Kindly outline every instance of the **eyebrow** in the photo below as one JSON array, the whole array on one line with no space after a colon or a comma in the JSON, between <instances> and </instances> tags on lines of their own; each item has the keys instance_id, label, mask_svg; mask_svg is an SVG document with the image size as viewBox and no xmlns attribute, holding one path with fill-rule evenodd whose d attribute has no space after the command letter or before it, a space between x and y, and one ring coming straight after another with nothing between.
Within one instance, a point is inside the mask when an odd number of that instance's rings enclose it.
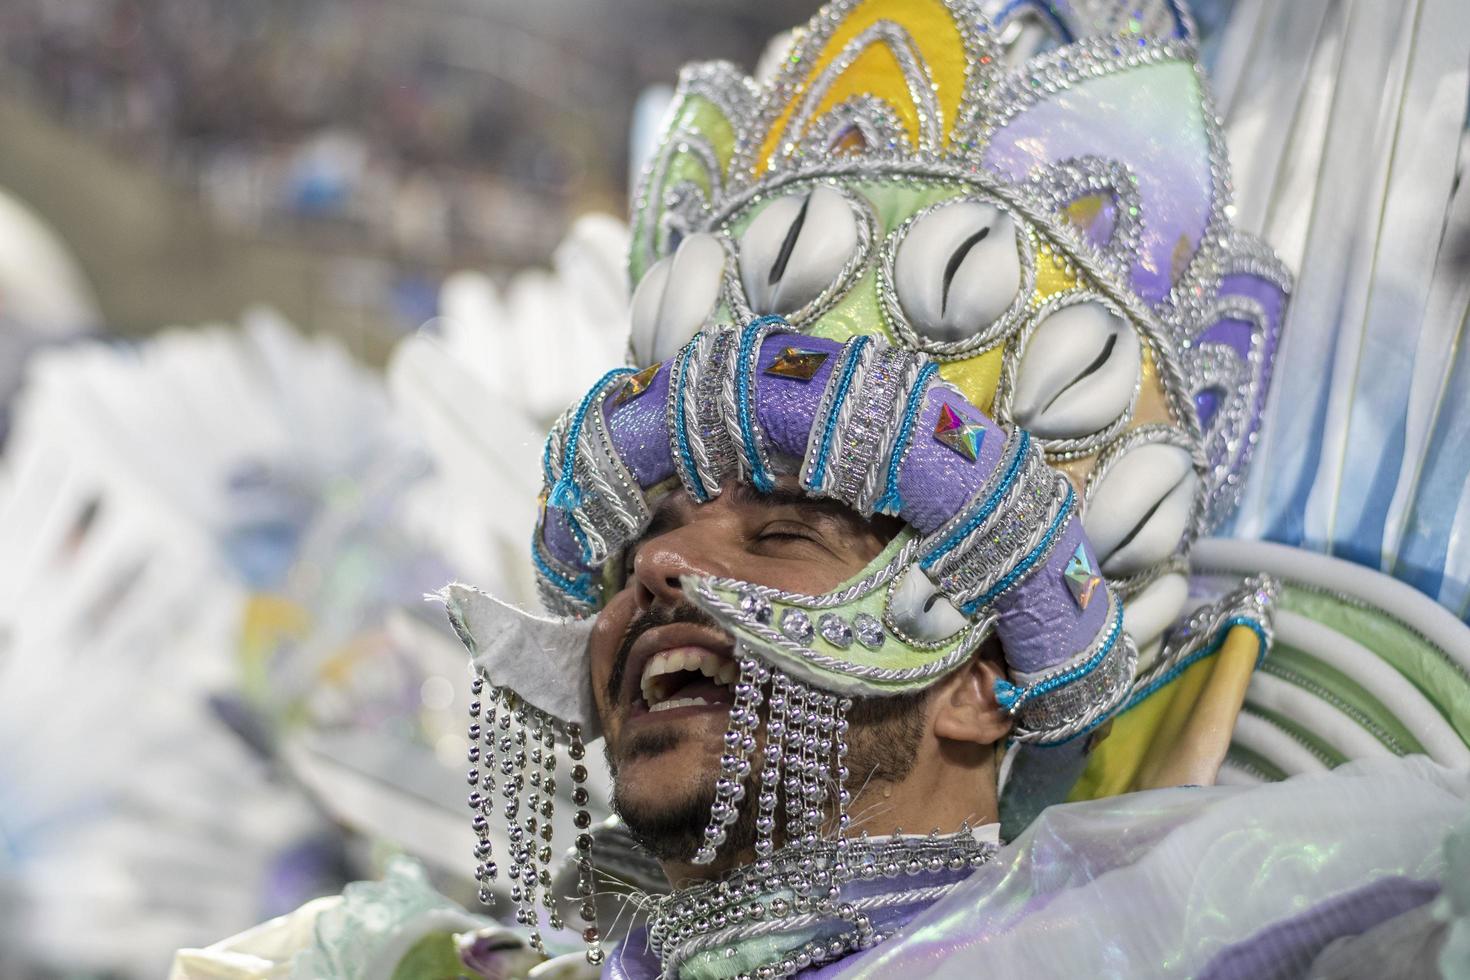
<instances>
[{"instance_id":1,"label":"eyebrow","mask_svg":"<svg viewBox=\"0 0 1470 980\"><path fill-rule=\"evenodd\" d=\"M723 490L739 503L771 508L788 507L795 509L806 519L850 524L855 527L864 523L860 515L839 501L813 498L798 489L778 486L768 493L762 493L743 483L736 483ZM655 509L652 519L633 546L673 530L682 525L680 509L687 501L676 492L667 495Z\"/></svg>"}]
</instances>

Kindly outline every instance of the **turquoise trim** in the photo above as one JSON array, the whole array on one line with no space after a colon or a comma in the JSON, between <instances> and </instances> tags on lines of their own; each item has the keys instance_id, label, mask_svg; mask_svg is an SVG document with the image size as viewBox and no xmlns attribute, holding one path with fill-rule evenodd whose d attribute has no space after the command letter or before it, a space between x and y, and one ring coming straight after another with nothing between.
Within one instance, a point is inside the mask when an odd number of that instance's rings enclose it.
<instances>
[{"instance_id":1,"label":"turquoise trim","mask_svg":"<svg viewBox=\"0 0 1470 980\"><path fill-rule=\"evenodd\" d=\"M1122 630L1123 618L1123 605L1118 602L1113 622L1108 635L1101 647L1086 661L1060 674L1047 678L1032 685L1021 689L1016 703L1018 707L1033 699L1044 696L1060 687L1084 677L1100 666L1113 649Z\"/></svg>"},{"instance_id":2,"label":"turquoise trim","mask_svg":"<svg viewBox=\"0 0 1470 980\"><path fill-rule=\"evenodd\" d=\"M533 538L531 556L537 571L558 589L578 600L592 606L596 606L598 601L589 576L584 573L575 579L568 577L551 566L542 555L538 546L539 542ZM535 534L541 533L539 527Z\"/></svg>"},{"instance_id":3,"label":"turquoise trim","mask_svg":"<svg viewBox=\"0 0 1470 980\"><path fill-rule=\"evenodd\" d=\"M1217 652L1231 629L1236 626L1244 626L1251 629L1258 637L1260 647L1256 667L1264 660L1267 651L1268 639L1264 627L1256 621L1240 615L1226 620L1213 640L1206 646L1180 661L1146 687L1137 691L1115 712L1098 720L1065 741L1087 736L1109 717L1118 717L1130 710L1200 661Z\"/></svg>"},{"instance_id":4,"label":"turquoise trim","mask_svg":"<svg viewBox=\"0 0 1470 980\"><path fill-rule=\"evenodd\" d=\"M634 369L625 367L611 370L601 377L582 399L574 415L571 427L568 432L563 452L561 476L552 487L548 502L552 506L569 511L580 505L581 493L574 480L574 462L580 437L580 433L586 414L605 387L618 377L634 373Z\"/></svg>"},{"instance_id":5,"label":"turquoise trim","mask_svg":"<svg viewBox=\"0 0 1470 980\"><path fill-rule=\"evenodd\" d=\"M774 488L774 479L761 463L754 426L751 388L752 358L756 339L763 328L774 325L789 326L786 320L779 316L762 316L746 325L741 334L736 365L736 395L737 419L742 438L741 450L751 477L751 482L760 493L770 493Z\"/></svg>"},{"instance_id":6,"label":"turquoise trim","mask_svg":"<svg viewBox=\"0 0 1470 980\"><path fill-rule=\"evenodd\" d=\"M1017 477L1029 448L1030 437L1028 432L1022 430L1004 478L976 513L961 527L920 561L921 567L927 570L962 542L964 538L983 522L998 505Z\"/></svg>"},{"instance_id":7,"label":"turquoise trim","mask_svg":"<svg viewBox=\"0 0 1470 980\"><path fill-rule=\"evenodd\" d=\"M804 486L811 491L820 491L825 483L827 460L831 446L831 440L843 405L847 397L862 351L871 341L871 337L865 335L854 339L849 343L843 370L834 399L827 416L816 462L813 470L814 482Z\"/></svg>"},{"instance_id":8,"label":"turquoise trim","mask_svg":"<svg viewBox=\"0 0 1470 980\"><path fill-rule=\"evenodd\" d=\"M1028 572L1033 565L1048 551L1061 528L1072 516L1075 493L1068 482L1066 496L1058 513L1037 546L1020 561L1010 572L981 596L967 604L962 610L967 615L973 615L975 611L987 605L1011 586L1015 581Z\"/></svg>"},{"instance_id":9,"label":"turquoise trim","mask_svg":"<svg viewBox=\"0 0 1470 980\"><path fill-rule=\"evenodd\" d=\"M874 506L875 512L895 516L903 509L898 487L899 469L907 446L912 436L912 431L923 405L928 383L938 370L938 363L931 361L924 365L910 390L902 422L890 456L884 493Z\"/></svg>"}]
</instances>

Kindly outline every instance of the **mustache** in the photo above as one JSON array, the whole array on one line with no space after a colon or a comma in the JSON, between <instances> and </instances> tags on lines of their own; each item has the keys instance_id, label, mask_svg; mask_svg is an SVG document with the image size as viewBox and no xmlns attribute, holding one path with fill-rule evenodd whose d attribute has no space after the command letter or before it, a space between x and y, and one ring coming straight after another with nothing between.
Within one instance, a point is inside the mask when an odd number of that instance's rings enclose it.
<instances>
[{"instance_id":1,"label":"mustache","mask_svg":"<svg viewBox=\"0 0 1470 980\"><path fill-rule=\"evenodd\" d=\"M682 604L671 608L654 606L631 621L617 650L606 688L606 700L609 705L617 704L624 680L632 646L643 634L652 629L676 623L684 623L717 629L721 628L714 619L704 612L690 605Z\"/></svg>"}]
</instances>

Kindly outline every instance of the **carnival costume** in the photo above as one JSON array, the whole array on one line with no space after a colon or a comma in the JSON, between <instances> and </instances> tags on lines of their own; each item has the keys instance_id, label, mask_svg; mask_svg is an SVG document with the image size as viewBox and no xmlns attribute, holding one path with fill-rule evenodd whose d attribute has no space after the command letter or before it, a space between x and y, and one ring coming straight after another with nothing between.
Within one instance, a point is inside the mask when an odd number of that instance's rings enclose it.
<instances>
[{"instance_id":1,"label":"carnival costume","mask_svg":"<svg viewBox=\"0 0 1470 980\"><path fill-rule=\"evenodd\" d=\"M1470 895L1448 885L1470 865L1470 833L1443 841L1470 801L1470 644L1463 623L1405 585L1329 558L1256 542L1195 541L1231 518L1260 431L1292 282L1273 251L1231 223L1229 166L1186 14L1177 3L838 0L797 33L772 76L753 81L723 62L686 69L633 208L630 364L607 373L553 428L542 458L544 489L531 552L547 618L531 616L459 584L441 595L474 660L469 784L480 898L507 898L533 949L561 952L570 924L613 978L975 975L978 966L1026 976L1299 976L1322 957L1366 963L1433 933L1470 964ZM905 528L866 569L828 593L806 595L727 578L686 576L683 594L734 637L739 675L700 863L712 861L743 806L756 811L756 861L714 882L666 893L615 826L593 827L585 745L599 734L585 650L592 616L620 585L620 558L670 492L706 502L738 482L764 493L781 481L863 513L899 516ZM852 700L924 689L958 667L992 634L1001 640L1008 674L995 693L1016 723L1001 777L1001 826L878 840L847 833L846 712ZM644 886L647 923L606 954L600 872ZM569 879L552 868L568 803L574 811ZM1262 783L1305 776L1248 791L1211 782Z\"/></svg>"},{"instance_id":2,"label":"carnival costume","mask_svg":"<svg viewBox=\"0 0 1470 980\"><path fill-rule=\"evenodd\" d=\"M557 745L579 761L598 732L585 653L590 617L619 585L619 555L642 534L661 495L680 491L703 503L737 480L767 493L783 478L862 514L898 515L906 527L866 569L829 593L809 596L727 578L686 576L683 592L735 638L739 672L713 808L696 863L712 862L742 806L756 808L756 862L721 881L659 899L646 938L664 976L786 976L873 946L903 921L883 913L934 900L995 853L970 833L876 842L847 836L845 714L853 699L924 689L967 661L993 631L1010 672L995 693L1016 721L1001 810L1009 837L1051 803L1183 782L1212 782L1228 744L1190 731L1232 722L1271 636L1275 580L1254 575L1176 625L1189 600L1188 557L1193 541L1231 512L1256 435L1289 292L1289 275L1267 246L1230 226L1228 166L1183 12L1160 4L1143 21L1123 10L1042 7L1063 46L1014 65L996 27L963 3L833 3L795 38L775 77L757 84L724 63L687 68L634 208L631 366L610 372L554 426L543 456L545 487L532 551L544 605L565 620L536 620L460 585L444 592L453 622L474 654L479 714L471 728L478 881L488 899L504 862L518 922L562 924L549 865ZM589 814L581 810L575 851L588 960L600 963ZM509 853L493 854L491 824L504 813ZM1124 711L1090 760L1091 735ZM765 765L753 772L751 754L764 727Z\"/></svg>"}]
</instances>

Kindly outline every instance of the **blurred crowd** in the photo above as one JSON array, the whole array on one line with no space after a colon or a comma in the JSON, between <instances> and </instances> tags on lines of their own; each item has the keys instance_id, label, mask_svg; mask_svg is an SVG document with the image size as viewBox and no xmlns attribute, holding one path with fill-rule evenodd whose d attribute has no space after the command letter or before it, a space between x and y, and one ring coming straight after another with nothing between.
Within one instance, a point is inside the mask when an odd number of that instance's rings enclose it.
<instances>
[{"instance_id":1,"label":"blurred crowd","mask_svg":"<svg viewBox=\"0 0 1470 980\"><path fill-rule=\"evenodd\" d=\"M503 97L508 82L455 50L446 4L351 0L9 0L0 7L0 40L6 73L66 122L196 188L216 214L245 229L354 236L378 248L422 263L500 258L519 263L549 254L573 207L606 202L623 180L619 145L596 172L588 172L589 145L566 128L523 117L526 99ZM480 24L480 37L492 48L499 32L492 17Z\"/></svg>"}]
</instances>

